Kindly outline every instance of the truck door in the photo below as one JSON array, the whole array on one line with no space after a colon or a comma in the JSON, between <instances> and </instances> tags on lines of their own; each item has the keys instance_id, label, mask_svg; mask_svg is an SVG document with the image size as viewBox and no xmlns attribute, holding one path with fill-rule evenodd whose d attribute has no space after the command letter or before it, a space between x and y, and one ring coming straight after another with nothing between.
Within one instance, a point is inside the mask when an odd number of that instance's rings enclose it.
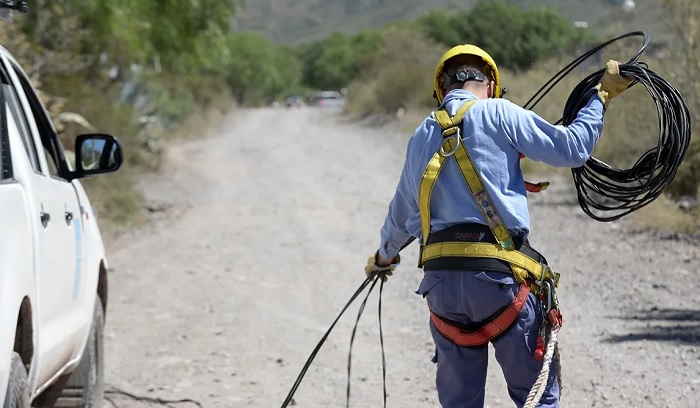
<instances>
[{"instance_id":1,"label":"truck door","mask_svg":"<svg viewBox=\"0 0 700 408\"><path fill-rule=\"evenodd\" d=\"M18 112L14 113L20 122L19 127L30 133L27 140L33 143L32 149L36 155L38 167L32 178L33 189L32 195L37 213L39 233L39 256L37 268L37 288L39 316L41 320L41 330L38 334L38 346L42 351L38 354L42 356L37 380L41 385L72 358L75 346L84 336L85 330L89 330L90 318L81 301L80 285L81 275L80 248L79 243L82 231L80 206L73 185L61 176L67 169L62 145L32 88L22 70L12 61L4 58L4 64L14 85L12 90L15 94Z\"/></svg>"}]
</instances>

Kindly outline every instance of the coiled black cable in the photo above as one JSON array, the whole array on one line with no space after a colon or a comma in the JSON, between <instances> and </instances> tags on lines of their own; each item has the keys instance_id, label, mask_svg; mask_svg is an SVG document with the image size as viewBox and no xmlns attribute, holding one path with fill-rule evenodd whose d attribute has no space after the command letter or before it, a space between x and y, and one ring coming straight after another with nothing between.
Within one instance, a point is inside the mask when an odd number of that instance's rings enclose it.
<instances>
[{"instance_id":1,"label":"coiled black cable","mask_svg":"<svg viewBox=\"0 0 700 408\"><path fill-rule=\"evenodd\" d=\"M643 44L635 55L626 62L620 65L620 72L625 77L633 79L631 86L642 84L655 103L657 110L659 136L657 145L643 154L630 169L615 168L592 156L582 167L572 169L573 180L577 191L578 202L584 212L593 219L600 221L613 221L646 206L660 196L665 188L671 183L688 149L691 137L691 122L689 110L678 89L663 78L649 69L645 63L637 61L649 43L649 38L644 32L636 31L618 37L601 44L582 55L564 68L549 81L523 106L527 109L532 109L557 83L585 60L611 44L625 38L639 36L644 38ZM595 91L593 87L598 84L605 70L601 69L591 74L579 83L572 92L565 105L563 116L556 124L570 125Z\"/></svg>"}]
</instances>

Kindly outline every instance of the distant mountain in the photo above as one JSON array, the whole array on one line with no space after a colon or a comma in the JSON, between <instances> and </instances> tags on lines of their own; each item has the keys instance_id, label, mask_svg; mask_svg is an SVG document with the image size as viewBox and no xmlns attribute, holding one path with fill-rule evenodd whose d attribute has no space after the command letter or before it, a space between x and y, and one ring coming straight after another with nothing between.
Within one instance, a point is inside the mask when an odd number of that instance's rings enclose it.
<instances>
[{"instance_id":1,"label":"distant mountain","mask_svg":"<svg viewBox=\"0 0 700 408\"><path fill-rule=\"evenodd\" d=\"M236 19L235 26L237 30L257 32L266 36L276 42L292 44L310 41L322 38L335 31L353 34L364 29L380 27L389 23L402 20L414 20L432 9L463 11L473 6L478 0L273 0L247 0L245 8ZM616 33L637 30L647 31L655 41L664 38L668 29L664 24L662 9L658 0L510 0L516 5L527 8L537 5L546 5L554 7L573 22L579 21L590 30L608 32L612 29Z\"/></svg>"}]
</instances>

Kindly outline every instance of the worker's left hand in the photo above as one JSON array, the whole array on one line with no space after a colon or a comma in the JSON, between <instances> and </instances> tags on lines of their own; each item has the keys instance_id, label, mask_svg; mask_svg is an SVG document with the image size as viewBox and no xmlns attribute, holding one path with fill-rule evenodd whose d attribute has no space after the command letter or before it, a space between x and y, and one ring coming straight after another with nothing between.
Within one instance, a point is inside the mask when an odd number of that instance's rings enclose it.
<instances>
[{"instance_id":1,"label":"worker's left hand","mask_svg":"<svg viewBox=\"0 0 700 408\"><path fill-rule=\"evenodd\" d=\"M607 108L610 100L618 96L627 89L633 81L631 78L623 77L620 73L619 62L614 60L609 60L606 66L606 69L602 77L600 83L595 87L598 89L598 93Z\"/></svg>"},{"instance_id":2,"label":"worker's left hand","mask_svg":"<svg viewBox=\"0 0 700 408\"><path fill-rule=\"evenodd\" d=\"M369 257L365 269L366 277L371 278L378 274L383 281L386 281L400 263L400 256L398 255L392 259L388 259L382 258L377 252Z\"/></svg>"}]
</instances>

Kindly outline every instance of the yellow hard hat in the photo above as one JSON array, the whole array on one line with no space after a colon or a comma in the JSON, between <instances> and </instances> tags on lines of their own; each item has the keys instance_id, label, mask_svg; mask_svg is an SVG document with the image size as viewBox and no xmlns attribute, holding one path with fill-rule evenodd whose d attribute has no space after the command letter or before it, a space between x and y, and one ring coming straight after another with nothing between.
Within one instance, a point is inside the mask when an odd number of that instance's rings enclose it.
<instances>
[{"instance_id":1,"label":"yellow hard hat","mask_svg":"<svg viewBox=\"0 0 700 408\"><path fill-rule=\"evenodd\" d=\"M435 72L435 80L434 85L435 95L439 103L441 104L443 99L440 89L440 78L446 61L452 58L462 55L471 55L479 57L486 63L482 69L483 72L491 77L495 82L495 92L494 97L501 97L501 92L500 75L496 64L492 57L486 52L477 46L469 44L464 44L453 47L444 54L440 60Z\"/></svg>"}]
</instances>

